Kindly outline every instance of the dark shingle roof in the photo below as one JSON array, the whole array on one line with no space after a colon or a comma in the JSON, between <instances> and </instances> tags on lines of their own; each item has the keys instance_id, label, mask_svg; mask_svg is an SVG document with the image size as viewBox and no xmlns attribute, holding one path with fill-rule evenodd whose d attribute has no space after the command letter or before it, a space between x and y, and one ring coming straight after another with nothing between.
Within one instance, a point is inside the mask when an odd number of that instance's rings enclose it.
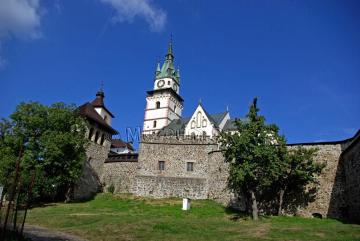
<instances>
[{"instance_id":1,"label":"dark shingle roof","mask_svg":"<svg viewBox=\"0 0 360 241\"><path fill-rule=\"evenodd\" d=\"M190 119L191 118L183 118L179 119L176 119L170 122L170 124L165 127L161 130L160 129L159 135L175 135L176 133L183 134L186 126Z\"/></svg>"},{"instance_id":2,"label":"dark shingle roof","mask_svg":"<svg viewBox=\"0 0 360 241\"><path fill-rule=\"evenodd\" d=\"M175 135L176 133L183 134L184 134L186 125L187 125L190 120L190 118L182 118L180 119L176 119L172 121L171 121L169 125L160 130L159 135ZM206 115L209 119L215 126L217 128L223 119L224 119L228 112L224 112L211 115L209 114L204 110ZM228 123L230 120L225 124L224 129L228 124L228 130L232 130L231 127L232 122Z\"/></svg>"},{"instance_id":3,"label":"dark shingle roof","mask_svg":"<svg viewBox=\"0 0 360 241\"><path fill-rule=\"evenodd\" d=\"M118 132L109 125L106 122L97 112L94 108L95 107L91 104L87 102L79 107L78 109L80 114L81 115L95 122L101 126L110 133L113 134L118 134Z\"/></svg>"},{"instance_id":4,"label":"dark shingle roof","mask_svg":"<svg viewBox=\"0 0 360 241\"><path fill-rule=\"evenodd\" d=\"M232 131L237 130L237 126L235 124L235 120L240 118L237 118L235 119L229 119L225 124L223 128L224 131ZM248 119L246 118L241 118L239 119L243 122L246 122L244 123L248 122Z\"/></svg>"},{"instance_id":5,"label":"dark shingle roof","mask_svg":"<svg viewBox=\"0 0 360 241\"><path fill-rule=\"evenodd\" d=\"M104 100L105 96L103 91L98 91L96 95L96 97L91 103L92 106L95 107L101 107L107 111L110 115L110 116L114 118L114 115L105 107Z\"/></svg>"}]
</instances>

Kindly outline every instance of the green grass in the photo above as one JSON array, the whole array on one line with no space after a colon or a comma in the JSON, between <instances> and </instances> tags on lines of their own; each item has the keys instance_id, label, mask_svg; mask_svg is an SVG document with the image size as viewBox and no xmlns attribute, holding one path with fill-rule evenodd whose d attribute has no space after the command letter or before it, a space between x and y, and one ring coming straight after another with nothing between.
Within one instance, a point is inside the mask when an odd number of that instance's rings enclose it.
<instances>
[{"instance_id":1,"label":"green grass","mask_svg":"<svg viewBox=\"0 0 360 241\"><path fill-rule=\"evenodd\" d=\"M99 194L95 199L84 203L60 204L52 204L45 207L34 208L29 213L27 223L39 225L74 234L90 240L104 240L108 241L117 240L224 240L347 240L360 240L360 225L344 224L338 221L329 219L307 219L296 217L268 217L256 222L245 218L236 219L236 214L228 211L215 202L207 200L198 200L192 201L191 211L181 211L181 199L163 199L159 200L135 198L129 195Z\"/></svg>"}]
</instances>

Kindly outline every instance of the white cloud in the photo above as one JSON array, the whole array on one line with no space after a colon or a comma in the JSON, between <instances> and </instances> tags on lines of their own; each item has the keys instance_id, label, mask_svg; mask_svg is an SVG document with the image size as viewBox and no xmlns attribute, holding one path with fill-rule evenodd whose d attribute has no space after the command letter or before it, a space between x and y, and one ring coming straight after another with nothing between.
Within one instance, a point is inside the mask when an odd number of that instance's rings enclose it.
<instances>
[{"instance_id":1,"label":"white cloud","mask_svg":"<svg viewBox=\"0 0 360 241\"><path fill-rule=\"evenodd\" d=\"M39 30L41 17L40 12L40 0L0 0L0 69L7 62L1 54L1 48L6 40L8 40L14 37L22 39L36 39L42 36Z\"/></svg>"},{"instance_id":2,"label":"white cloud","mask_svg":"<svg viewBox=\"0 0 360 241\"><path fill-rule=\"evenodd\" d=\"M40 7L39 0L0 0L0 38L15 36L15 37L22 38L31 39L38 38L40 35L39 29L40 25Z\"/></svg>"},{"instance_id":3,"label":"white cloud","mask_svg":"<svg viewBox=\"0 0 360 241\"><path fill-rule=\"evenodd\" d=\"M126 21L131 22L137 17L144 18L146 22L150 25L151 30L156 31L160 31L164 28L166 20L167 15L163 10L156 7L151 3L151 0L100 0L101 2L109 5L113 7L116 11L116 15L114 18L115 21L122 22Z\"/></svg>"}]
</instances>

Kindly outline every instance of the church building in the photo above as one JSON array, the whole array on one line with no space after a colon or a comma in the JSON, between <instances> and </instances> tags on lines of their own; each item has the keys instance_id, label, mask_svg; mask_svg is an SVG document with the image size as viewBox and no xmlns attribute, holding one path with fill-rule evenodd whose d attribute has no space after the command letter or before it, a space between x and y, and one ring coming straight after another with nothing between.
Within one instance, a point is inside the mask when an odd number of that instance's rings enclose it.
<instances>
[{"instance_id":1,"label":"church building","mask_svg":"<svg viewBox=\"0 0 360 241\"><path fill-rule=\"evenodd\" d=\"M190 118L182 118L182 113L184 106L184 101L180 94L180 70L174 68L174 58L172 41L169 42L167 54L165 56L165 61L161 67L159 62L156 69L153 90L147 92L145 114L143 128L143 134L147 135L152 134L157 134L169 136L183 135L196 136L216 136L222 131L230 131L235 129L234 120L230 119L230 114L228 110L224 112L210 115L200 102Z\"/></svg>"}]
</instances>

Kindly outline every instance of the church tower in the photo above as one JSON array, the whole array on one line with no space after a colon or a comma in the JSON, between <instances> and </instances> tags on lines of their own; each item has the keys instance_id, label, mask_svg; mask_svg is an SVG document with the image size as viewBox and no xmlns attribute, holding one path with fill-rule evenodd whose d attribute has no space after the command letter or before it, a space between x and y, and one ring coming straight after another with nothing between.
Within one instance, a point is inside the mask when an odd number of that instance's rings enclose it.
<instances>
[{"instance_id":1,"label":"church tower","mask_svg":"<svg viewBox=\"0 0 360 241\"><path fill-rule=\"evenodd\" d=\"M143 129L143 134L154 134L170 123L173 119L180 119L183 108L183 100L179 93L180 85L180 74L179 69L175 69L174 64L173 45L171 40L168 46L168 50L165 56L165 61L161 67L159 62L156 69L153 90L147 91L145 115Z\"/></svg>"}]
</instances>

